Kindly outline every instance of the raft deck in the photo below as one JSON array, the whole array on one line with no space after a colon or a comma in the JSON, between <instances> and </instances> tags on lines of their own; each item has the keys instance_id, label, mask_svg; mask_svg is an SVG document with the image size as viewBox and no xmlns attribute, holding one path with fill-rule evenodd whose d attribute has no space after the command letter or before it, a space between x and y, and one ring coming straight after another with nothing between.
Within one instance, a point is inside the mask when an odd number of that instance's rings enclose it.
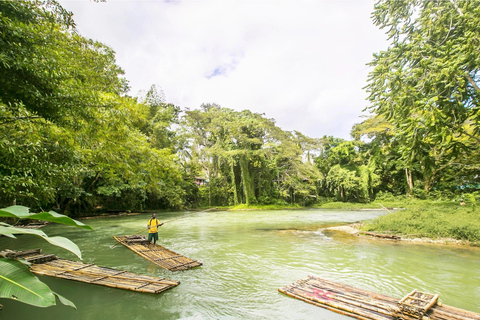
<instances>
[{"instance_id":1,"label":"raft deck","mask_svg":"<svg viewBox=\"0 0 480 320\"><path fill-rule=\"evenodd\" d=\"M302 279L291 285L284 288L279 289L280 292L295 298L326 309L358 319L367 320L394 320L399 319L412 320L416 319L429 320L480 320L480 314L449 306L437 303L438 295L419 292L415 290L405 297L399 300L395 298L327 280L313 276L309 276L305 279Z\"/></svg>"},{"instance_id":2,"label":"raft deck","mask_svg":"<svg viewBox=\"0 0 480 320\"><path fill-rule=\"evenodd\" d=\"M154 244L149 243L145 236L141 235L139 236L113 236L114 239L139 255L161 267L170 271L176 271L187 270L202 265L202 263L191 259L174 252L158 244L152 245Z\"/></svg>"},{"instance_id":3,"label":"raft deck","mask_svg":"<svg viewBox=\"0 0 480 320\"><path fill-rule=\"evenodd\" d=\"M30 269L34 274L44 275L98 285L140 292L157 294L181 284L177 281L137 274L126 271L122 271L110 268L98 266L94 264L88 264L62 259L52 254L42 254L40 249L33 250L21 251L17 252L13 251L9 251L5 256L17 259L24 259L32 264Z\"/></svg>"}]
</instances>

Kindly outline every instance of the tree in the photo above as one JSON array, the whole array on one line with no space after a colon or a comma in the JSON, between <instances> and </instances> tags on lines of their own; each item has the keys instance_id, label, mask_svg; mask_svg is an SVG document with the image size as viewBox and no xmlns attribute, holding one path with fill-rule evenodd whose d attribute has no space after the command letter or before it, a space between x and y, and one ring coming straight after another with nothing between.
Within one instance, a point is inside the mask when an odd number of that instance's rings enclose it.
<instances>
[{"instance_id":1,"label":"tree","mask_svg":"<svg viewBox=\"0 0 480 320\"><path fill-rule=\"evenodd\" d=\"M367 88L372 105L369 109L376 114L383 115L394 127L405 169L411 181L415 165L420 166L424 191L430 191L442 174L449 166L456 164L461 170L472 163L462 162L467 159L474 160L467 155L480 147L480 117L479 106L480 90L478 84L480 80L480 59L477 51L479 40L480 7L478 1L423 1L415 0L399 1L383 0L376 3L373 18L376 25L387 31L391 44L388 50L375 54L373 60L370 64L375 69L370 73Z\"/></svg>"},{"instance_id":2,"label":"tree","mask_svg":"<svg viewBox=\"0 0 480 320\"><path fill-rule=\"evenodd\" d=\"M180 147L176 130L179 124L179 116L181 112L180 108L174 105L165 102L165 96L162 90L156 85L152 85L148 91L139 97L139 101L147 105L149 109L149 114L147 118L147 123L143 130L149 137L149 141L154 148L161 149L168 148L175 152Z\"/></svg>"},{"instance_id":3,"label":"tree","mask_svg":"<svg viewBox=\"0 0 480 320\"><path fill-rule=\"evenodd\" d=\"M93 211L96 207L120 209L142 208L149 195L164 206L179 207L183 204L181 185L182 179L172 151L176 148L175 136L171 126L177 120L179 108L164 104L157 99L158 93L152 89L148 96L148 103L144 104L124 95L127 89L126 81L122 77L123 71L115 63L115 53L106 45L84 38L76 32L72 14L64 9L55 0L34 0L30 1L0 1L0 118L0 204L20 203L36 209L57 207L60 212L76 216L82 211Z\"/></svg>"},{"instance_id":4,"label":"tree","mask_svg":"<svg viewBox=\"0 0 480 320\"><path fill-rule=\"evenodd\" d=\"M192 143L190 155L192 163L198 163L197 170L193 175L207 174L209 182L208 189L209 203L213 204L212 200L220 200L217 190L228 190L230 198L221 200L225 204L245 204L264 203L268 204L285 199L290 199L293 203L296 194L302 202L311 195L315 196L316 168L309 162L304 160L312 148L312 141L308 137L283 131L277 127L272 119L267 119L263 115L244 110L239 112L216 105L202 105L201 110L187 111L184 119L185 125L189 130ZM301 149L302 144L306 149ZM211 198L216 195L216 199Z\"/></svg>"},{"instance_id":5,"label":"tree","mask_svg":"<svg viewBox=\"0 0 480 320\"><path fill-rule=\"evenodd\" d=\"M401 158L399 151L399 142L396 138L394 127L387 121L383 115L372 115L360 123L353 126L351 134L359 148L359 152L366 165L371 168L378 177L379 181L376 191L380 191L389 192L398 195L400 194L413 193L413 186L409 184L408 176L405 171L405 165ZM409 175L412 172L408 171Z\"/></svg>"},{"instance_id":6,"label":"tree","mask_svg":"<svg viewBox=\"0 0 480 320\"><path fill-rule=\"evenodd\" d=\"M77 143L89 129L92 133L102 122L102 113L115 109L116 97L126 91L126 82L121 76L123 72L115 63L114 52L103 44L84 38L75 32L72 14L64 9L55 0L1 1L0 6L0 109L0 181L4 187L0 192L0 203L8 205L17 201L35 208L51 206L59 192L67 190L74 198L83 193L73 181L82 176L86 170L82 162L82 149Z\"/></svg>"},{"instance_id":7,"label":"tree","mask_svg":"<svg viewBox=\"0 0 480 320\"><path fill-rule=\"evenodd\" d=\"M65 10L54 0L33 0L29 1L0 1L0 29L2 33L0 40L0 102L11 112L11 116L0 118L3 123L23 119L32 119L40 117L53 122L74 125L79 117L92 119L92 114L99 108L109 107L108 95L123 93L127 88L126 81L120 77L124 72L115 64L114 51L101 43L84 38L75 32L72 13Z\"/></svg>"}]
</instances>

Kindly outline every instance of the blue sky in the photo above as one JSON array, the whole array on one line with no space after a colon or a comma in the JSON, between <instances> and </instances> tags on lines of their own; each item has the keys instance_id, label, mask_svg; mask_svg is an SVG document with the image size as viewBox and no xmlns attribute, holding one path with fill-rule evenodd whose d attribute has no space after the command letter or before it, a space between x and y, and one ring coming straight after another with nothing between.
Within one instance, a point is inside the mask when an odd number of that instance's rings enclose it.
<instances>
[{"instance_id":1,"label":"blue sky","mask_svg":"<svg viewBox=\"0 0 480 320\"><path fill-rule=\"evenodd\" d=\"M85 0L60 0L61 5L73 12L78 31L84 36L105 43L115 50L118 64L126 71L126 77L130 82L132 96L156 83L163 89L167 101L183 108L196 109L203 103L214 103L236 110L248 109L274 119L280 128L291 131L295 130L311 137L333 136L348 139L352 125L362 121L362 111L367 105L367 95L363 89L370 68L365 65L372 59L372 53L387 49L386 35L372 24L370 15L373 10L374 0L189 0L181 1L139 0L107 0L106 4Z\"/></svg>"}]
</instances>

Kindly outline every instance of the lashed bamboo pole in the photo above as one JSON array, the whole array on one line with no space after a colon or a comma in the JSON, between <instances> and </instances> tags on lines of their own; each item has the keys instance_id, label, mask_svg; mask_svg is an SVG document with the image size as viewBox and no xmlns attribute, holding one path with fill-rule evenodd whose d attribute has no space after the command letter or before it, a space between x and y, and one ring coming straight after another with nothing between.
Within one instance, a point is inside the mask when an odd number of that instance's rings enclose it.
<instances>
[{"instance_id":1,"label":"lashed bamboo pole","mask_svg":"<svg viewBox=\"0 0 480 320\"><path fill-rule=\"evenodd\" d=\"M438 309L444 312L446 312L461 315L467 317L468 317L471 319L480 320L480 314L470 311L451 306L442 304Z\"/></svg>"},{"instance_id":2,"label":"lashed bamboo pole","mask_svg":"<svg viewBox=\"0 0 480 320\"><path fill-rule=\"evenodd\" d=\"M177 253L167 249L163 247L158 244L146 246L142 244L130 244L125 241L126 236L114 236L114 239L122 244L134 252L146 259L157 265L170 271L175 271L186 270L198 266L202 265L202 263L183 256Z\"/></svg>"},{"instance_id":3,"label":"lashed bamboo pole","mask_svg":"<svg viewBox=\"0 0 480 320\"><path fill-rule=\"evenodd\" d=\"M145 278L141 278L142 276L131 273L134 277L134 278L116 275L110 275L103 273L89 271L83 270L65 269L44 264L41 265L36 265L32 266L32 272L38 273L37 272L38 269L45 269L49 270L53 272L58 271L62 273L72 273L77 274L75 273L86 275L96 276L114 279L118 279L127 280L135 282L146 282L160 284L165 285L172 285L176 286L181 282L170 280L163 278L157 280L152 277L151 279Z\"/></svg>"},{"instance_id":4,"label":"lashed bamboo pole","mask_svg":"<svg viewBox=\"0 0 480 320\"><path fill-rule=\"evenodd\" d=\"M436 320L474 320L480 320L480 314L474 313L448 306L443 305L432 308L429 314L431 319Z\"/></svg>"},{"instance_id":5,"label":"lashed bamboo pole","mask_svg":"<svg viewBox=\"0 0 480 320\"><path fill-rule=\"evenodd\" d=\"M380 303L376 300L372 299L368 296L350 296L347 294L345 295L341 293L333 293L333 295L329 295L327 291L325 294L328 298L342 302L346 303L345 304L362 308L368 311L371 311L377 314L382 314L386 316L391 316L395 314L399 311L396 305L392 303L388 304L384 304ZM402 314L404 320L417 320L417 317L408 316ZM307 288L303 287L300 289L304 290ZM308 297L312 295L307 294Z\"/></svg>"},{"instance_id":6,"label":"lashed bamboo pole","mask_svg":"<svg viewBox=\"0 0 480 320\"><path fill-rule=\"evenodd\" d=\"M336 309L320 303L311 300L304 297L293 294L280 288L279 291L280 292L289 296L300 300L319 307L341 314L362 320L371 320L371 318L367 318L360 316L356 314L353 314L343 310Z\"/></svg>"},{"instance_id":7,"label":"lashed bamboo pole","mask_svg":"<svg viewBox=\"0 0 480 320\"><path fill-rule=\"evenodd\" d=\"M417 319L440 320L480 320L480 314L457 308L440 304L435 304L438 298L438 294L418 293L417 295L415 290L408 296L400 301L404 301L407 306L413 304L414 308L418 302L418 307L421 312L416 315L410 315L403 313L397 306L398 300L391 297L357 288L312 276L307 276L309 277L298 281L294 284L278 291L306 302L343 314L360 319L360 318L373 320L382 319L399 319L412 320ZM391 308L391 313L385 312Z\"/></svg>"},{"instance_id":8,"label":"lashed bamboo pole","mask_svg":"<svg viewBox=\"0 0 480 320\"><path fill-rule=\"evenodd\" d=\"M363 316L369 316L373 319L383 319L383 317L388 317L388 315L380 314L375 312L353 304L345 303L334 298L315 296L305 294L305 297L309 297L311 300L333 307ZM302 296L303 291L296 288L291 291L292 292ZM304 289L306 288L301 288Z\"/></svg>"},{"instance_id":9,"label":"lashed bamboo pole","mask_svg":"<svg viewBox=\"0 0 480 320\"><path fill-rule=\"evenodd\" d=\"M351 308L346 308L340 307L334 303L328 303L320 302L313 300L309 298L303 297L290 292L283 289L279 289L279 291L285 294L303 301L316 305L334 312L352 317L362 320L393 320L393 317L382 316L378 316L370 314L362 314L352 310Z\"/></svg>"},{"instance_id":10,"label":"lashed bamboo pole","mask_svg":"<svg viewBox=\"0 0 480 320\"><path fill-rule=\"evenodd\" d=\"M350 291L356 292L361 294L368 295L376 299L379 299L395 303L397 303L398 300L392 297L384 295L379 293L373 292L359 288L348 285L343 284L332 281L326 279L322 279L317 277L312 276L308 276L308 278L314 281L318 281L320 283L324 283L339 287L345 290Z\"/></svg>"},{"instance_id":11,"label":"lashed bamboo pole","mask_svg":"<svg viewBox=\"0 0 480 320\"><path fill-rule=\"evenodd\" d=\"M328 293L333 291L327 291L326 295L332 299L343 302L347 304L370 310L377 313L382 314L389 316L398 310L395 305L386 305L379 303L375 301L368 302L369 296L356 297L352 297L347 294L345 295L341 293L335 293L332 295L328 295ZM316 293L313 291L308 291L311 293ZM306 290L305 286L301 289ZM361 302L356 301L360 300Z\"/></svg>"},{"instance_id":12,"label":"lashed bamboo pole","mask_svg":"<svg viewBox=\"0 0 480 320\"><path fill-rule=\"evenodd\" d=\"M375 303L386 310L396 308L396 301L384 300L385 296L379 295L368 291L362 292L355 292L354 290L350 290L341 286L335 286L328 284L321 284L317 281L311 281L309 278L308 284L317 288L330 291L348 297L352 299L367 299L371 300L375 299Z\"/></svg>"}]
</instances>

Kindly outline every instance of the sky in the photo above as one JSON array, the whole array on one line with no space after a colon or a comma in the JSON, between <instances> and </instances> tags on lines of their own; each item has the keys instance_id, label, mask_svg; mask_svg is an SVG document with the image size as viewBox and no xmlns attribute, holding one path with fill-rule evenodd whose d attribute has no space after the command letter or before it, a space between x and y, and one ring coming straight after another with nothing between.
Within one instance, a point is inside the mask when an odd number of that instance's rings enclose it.
<instances>
[{"instance_id":1,"label":"sky","mask_svg":"<svg viewBox=\"0 0 480 320\"><path fill-rule=\"evenodd\" d=\"M117 63L124 71L131 88L129 95L136 96L142 90L147 91L154 83L163 90L167 102L185 109L197 109L204 103L215 103L221 106L239 111L247 109L273 119L280 128L287 131L298 131L314 139L328 135L349 140L352 126L363 121L363 109L368 106L367 93L363 88L367 83L367 77L372 68L366 65L373 57L373 53L386 50L388 45L384 32L372 24L373 0L109 0L105 3L83 0L59 0L62 6L73 13L78 32L83 36L106 44L116 52Z\"/></svg>"}]
</instances>

